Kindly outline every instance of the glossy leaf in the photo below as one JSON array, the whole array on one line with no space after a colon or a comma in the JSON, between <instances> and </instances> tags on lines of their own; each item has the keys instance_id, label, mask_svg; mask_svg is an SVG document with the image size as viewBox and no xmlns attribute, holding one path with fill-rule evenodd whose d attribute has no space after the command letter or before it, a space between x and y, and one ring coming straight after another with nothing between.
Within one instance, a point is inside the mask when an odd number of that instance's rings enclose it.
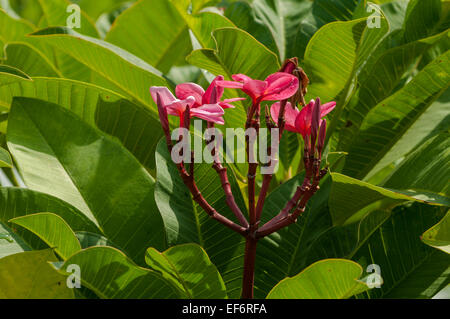
<instances>
[{"instance_id":1,"label":"glossy leaf","mask_svg":"<svg viewBox=\"0 0 450 319\"><path fill-rule=\"evenodd\" d=\"M372 185L349 177L338 173L331 173L333 182L329 199L330 211L335 225L343 224L346 222L354 222L368 212L368 210L360 211L365 208L371 210L382 207L390 207L406 201L417 201L437 205L443 205L450 206L449 198L432 192L417 190L418 191L399 190L395 190ZM372 207L366 207L370 205L376 205Z\"/></svg>"},{"instance_id":2,"label":"glossy leaf","mask_svg":"<svg viewBox=\"0 0 450 319\"><path fill-rule=\"evenodd\" d=\"M39 51L29 44L22 42L9 42L5 47L5 52L6 56L5 63L7 65L18 68L32 77L36 76L61 77L61 73L56 69L52 62Z\"/></svg>"},{"instance_id":3,"label":"glossy leaf","mask_svg":"<svg viewBox=\"0 0 450 319\"><path fill-rule=\"evenodd\" d=\"M172 247L162 253L152 247L148 249L146 255L146 263L155 271L159 272L168 280L174 283L184 294L186 298L191 299L207 299L205 298L220 299L227 297L225 285L217 269L211 262L205 251L199 246L195 244L185 244Z\"/></svg>"},{"instance_id":4,"label":"glossy leaf","mask_svg":"<svg viewBox=\"0 0 450 319\"><path fill-rule=\"evenodd\" d=\"M37 213L12 219L8 222L21 226L35 234L58 253L61 258L66 259L81 249L80 244L73 231L67 223L59 216L51 213Z\"/></svg>"},{"instance_id":5,"label":"glossy leaf","mask_svg":"<svg viewBox=\"0 0 450 319\"><path fill-rule=\"evenodd\" d=\"M169 245L188 243L197 243L202 246L210 257L212 262L219 270L227 287L227 293L230 298L240 298L243 254L243 246L244 242L242 237L209 217L191 198L190 194L179 175L178 171L170 156L165 143L161 141L158 145L156 154L157 174L157 183L155 189L155 199L164 221ZM237 220L229 209L216 172L207 164L195 164L195 181L206 200L219 212L231 220ZM245 210L245 204L238 185L231 170L227 170L234 196L240 208Z\"/></svg>"},{"instance_id":6,"label":"glossy leaf","mask_svg":"<svg viewBox=\"0 0 450 319\"><path fill-rule=\"evenodd\" d=\"M94 292L98 297L106 299L142 299L163 298L165 299L176 298L180 296L177 288L159 274L153 271L139 267L135 264L119 250L109 247L93 247L82 250L71 257L61 266L56 266L61 274L68 275L72 274L66 272L67 266L74 264L78 265L82 271L80 278L81 284Z\"/></svg>"},{"instance_id":7,"label":"glossy leaf","mask_svg":"<svg viewBox=\"0 0 450 319\"><path fill-rule=\"evenodd\" d=\"M0 259L6 256L12 255L18 253L31 250L31 249L25 242L21 237L16 234L4 223L0 222Z\"/></svg>"},{"instance_id":8,"label":"glossy leaf","mask_svg":"<svg viewBox=\"0 0 450 319\"><path fill-rule=\"evenodd\" d=\"M228 19L218 14L210 12L198 12L201 7L189 14L183 3L179 1L155 0L146 0L138 2L118 17L104 40L110 42L136 55L151 65L165 73L174 65L185 63L185 57L193 50L189 36L190 30L203 48L212 48L216 45L211 37L211 31L219 28L235 26ZM138 27L142 32L134 32Z\"/></svg>"},{"instance_id":9,"label":"glossy leaf","mask_svg":"<svg viewBox=\"0 0 450 319\"><path fill-rule=\"evenodd\" d=\"M165 235L161 217L156 207L153 196L154 180L128 151L115 141L85 123L79 118L61 107L51 103L27 98L15 98L10 115L7 139L9 147L18 164L21 173L28 187L48 193L65 200L81 210L87 217L98 222L105 235L125 250L132 258L142 263L145 250L148 246L165 247ZM46 114L52 114L52 119L48 118Z\"/></svg>"},{"instance_id":10,"label":"glossy leaf","mask_svg":"<svg viewBox=\"0 0 450 319\"><path fill-rule=\"evenodd\" d=\"M367 289L367 285L359 280L363 272L362 267L353 261L342 259L330 259L317 262L311 265L294 277L285 279L275 286L269 293L267 299L345 299L350 297Z\"/></svg>"},{"instance_id":11,"label":"glossy leaf","mask_svg":"<svg viewBox=\"0 0 450 319\"><path fill-rule=\"evenodd\" d=\"M426 231L422 236L422 241L427 244L431 246L441 250L449 254L450 254L450 211L445 216L441 221Z\"/></svg>"},{"instance_id":12,"label":"glossy leaf","mask_svg":"<svg viewBox=\"0 0 450 319\"><path fill-rule=\"evenodd\" d=\"M167 85L166 81L161 77L161 73L151 66L142 60L120 48L104 41L82 35L70 29L63 27L51 27L31 34L34 36L76 59L94 71L138 101L149 106L153 104L148 90L150 86L163 86Z\"/></svg>"},{"instance_id":13,"label":"glossy leaf","mask_svg":"<svg viewBox=\"0 0 450 319\"><path fill-rule=\"evenodd\" d=\"M362 124L360 133L351 148L347 157L346 166L343 173L355 177L364 177L370 170L392 147L398 139L400 139L407 130L424 111L441 95L448 89L448 84L450 79L448 66L450 65L448 61L450 53L447 52L435 60L426 67L405 86L394 94L382 101L374 108L370 112Z\"/></svg>"},{"instance_id":14,"label":"glossy leaf","mask_svg":"<svg viewBox=\"0 0 450 319\"><path fill-rule=\"evenodd\" d=\"M11 157L8 151L0 147L0 167L7 167L11 168L13 165Z\"/></svg>"},{"instance_id":15,"label":"glossy leaf","mask_svg":"<svg viewBox=\"0 0 450 319\"><path fill-rule=\"evenodd\" d=\"M44 250L40 251L29 251L10 255L0 259L0 298L5 299L73 299L73 290L68 288L65 281L65 277L57 273L48 262L57 262L56 258L51 250Z\"/></svg>"}]
</instances>

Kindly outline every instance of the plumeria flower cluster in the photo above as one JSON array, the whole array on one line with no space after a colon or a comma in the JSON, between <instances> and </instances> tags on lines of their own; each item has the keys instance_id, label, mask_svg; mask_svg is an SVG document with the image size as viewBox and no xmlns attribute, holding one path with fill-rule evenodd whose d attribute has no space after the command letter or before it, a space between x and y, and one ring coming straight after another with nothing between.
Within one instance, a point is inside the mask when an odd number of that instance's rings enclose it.
<instances>
[{"instance_id":1,"label":"plumeria flower cluster","mask_svg":"<svg viewBox=\"0 0 450 319\"><path fill-rule=\"evenodd\" d=\"M273 173L264 175L257 203L255 201L255 179L258 163L249 162L247 178L248 184L248 221L236 203L228 180L227 169L221 162L214 147L211 151L214 161L213 166L221 181L227 204L239 222L235 223L215 210L202 195L195 182L193 160L188 171L183 162L176 164L183 181L190 191L194 199L205 211L208 215L246 238L242 295L245 298L253 298L253 284L256 244L259 239L275 232L295 222L300 214L304 211L308 201L317 190L320 179L326 174L327 169L320 170L320 163L326 135L326 122L323 118L333 110L336 105L335 101L322 104L319 98L306 104L304 99L309 81L305 73L298 65L297 58L287 59L280 69L263 80L253 79L245 74L234 74L230 82L220 75L213 80L206 90L194 83L185 83L175 86L175 97L167 87L151 87L150 92L158 108L161 124L165 133L167 145L171 153L172 145L168 118L168 114L179 117L181 128L189 129L190 118L195 117L206 120L210 129L216 124L224 125L224 110L234 108L233 102L242 100L246 98L222 99L225 89L238 89L251 98L252 103L247 112L246 129L252 128L259 134L261 111L261 102L266 101L276 101L270 106L265 106L265 119L267 128L278 128L278 138L281 139L284 130L301 134L304 141L304 151L303 158L305 170L305 177L302 185L298 187L294 195L280 212L264 225L259 225L262 211ZM246 142L247 160L252 147L247 136ZM300 110L297 105L303 106Z\"/></svg>"}]
</instances>

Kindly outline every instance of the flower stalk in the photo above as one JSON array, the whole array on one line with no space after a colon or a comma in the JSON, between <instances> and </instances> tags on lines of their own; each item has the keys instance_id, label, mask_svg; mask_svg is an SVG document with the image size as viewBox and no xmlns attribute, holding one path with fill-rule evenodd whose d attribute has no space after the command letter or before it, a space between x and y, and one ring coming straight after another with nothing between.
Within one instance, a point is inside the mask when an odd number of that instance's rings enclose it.
<instances>
[{"instance_id":1,"label":"flower stalk","mask_svg":"<svg viewBox=\"0 0 450 319\"><path fill-rule=\"evenodd\" d=\"M327 174L327 168L320 169L322 153L326 136L326 121L321 119L335 107L334 101L321 105L319 98L306 105L304 98L309 81L305 73L299 66L296 58L286 60L279 72L268 76L264 81L254 80L243 74L233 75L233 81L224 81L222 76L216 77L206 91L194 83L179 84L176 89L176 99L167 88L153 87L150 90L158 108L160 120L164 133L168 150L172 152L172 144L168 118L168 114L180 116L180 127L189 130L190 121L193 116L206 120L208 129L215 129L215 123L224 125L223 110L235 107L230 104L243 98L232 99L221 101L224 88L240 89L252 98L252 105L248 110L245 128L252 129L257 137L251 138L246 134L246 152L248 164L248 197L249 215L247 219L237 204L233 195L226 168L221 162L217 142L214 134L207 138L207 144L211 146L211 153L213 160L212 168L217 172L228 206L235 216L237 223L227 218L215 210L204 197L196 184L194 177L194 154L191 150L191 161L188 172L183 161L176 164L181 178L191 194L193 199L209 216L246 238L242 288L242 298L248 299L253 298L253 293L257 244L259 240L295 222L304 211L309 200L319 188L320 180ZM263 176L262 185L256 202L256 174L259 163L254 158L254 142L259 137L261 101L279 101L270 107L265 106L265 120L267 128L278 128L277 137L280 142L285 129L302 134L305 146L303 157L305 176L302 185L298 186L294 194L282 210L265 224L260 227L260 219L273 175L273 170ZM265 165L273 166L272 145L266 148L270 159ZM304 106L300 112L296 107L297 103ZM180 135L179 141L184 137Z\"/></svg>"}]
</instances>

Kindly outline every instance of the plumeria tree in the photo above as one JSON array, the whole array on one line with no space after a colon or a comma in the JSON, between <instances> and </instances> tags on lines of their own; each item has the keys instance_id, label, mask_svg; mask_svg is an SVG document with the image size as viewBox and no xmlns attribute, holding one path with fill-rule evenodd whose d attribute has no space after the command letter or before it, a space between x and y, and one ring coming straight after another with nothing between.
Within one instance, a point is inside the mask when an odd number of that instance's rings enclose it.
<instances>
[{"instance_id":1,"label":"plumeria tree","mask_svg":"<svg viewBox=\"0 0 450 319\"><path fill-rule=\"evenodd\" d=\"M449 52L449 8L447 0L314 0L149 0L133 1L0 0L0 216L0 298L274 298L438 298L448 293L449 239Z\"/></svg>"}]
</instances>

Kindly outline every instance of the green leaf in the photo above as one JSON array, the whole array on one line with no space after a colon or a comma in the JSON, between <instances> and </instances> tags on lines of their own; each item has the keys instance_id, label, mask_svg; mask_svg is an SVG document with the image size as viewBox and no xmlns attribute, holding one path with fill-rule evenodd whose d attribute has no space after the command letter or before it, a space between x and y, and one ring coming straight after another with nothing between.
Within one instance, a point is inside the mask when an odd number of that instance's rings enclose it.
<instances>
[{"instance_id":1,"label":"green leaf","mask_svg":"<svg viewBox=\"0 0 450 319\"><path fill-rule=\"evenodd\" d=\"M56 251L61 258L65 260L76 252L82 249L81 248L80 244L73 231L67 223L60 216L50 213L38 213L36 214L28 215L11 219L9 222L21 226L37 235L40 238L47 244Z\"/></svg>"},{"instance_id":2,"label":"green leaf","mask_svg":"<svg viewBox=\"0 0 450 319\"><path fill-rule=\"evenodd\" d=\"M105 12L109 12L121 4L129 0L98 0L94 2L90 0L80 0L79 5L83 10L85 12L92 18L90 19L96 20L101 14Z\"/></svg>"},{"instance_id":3,"label":"green leaf","mask_svg":"<svg viewBox=\"0 0 450 319\"><path fill-rule=\"evenodd\" d=\"M341 150L348 151L351 145L356 139L362 124L368 117L371 111L382 101L394 93L398 86L402 87L405 74L409 72L414 66L415 61L434 45L449 37L446 32L438 35L413 42L390 49L384 50L383 49L377 50L369 57L357 78L358 86L353 95L342 107L343 111L340 117L336 117L336 130L339 131L338 142L335 150ZM414 142L414 136L409 136L411 137ZM381 54L376 52L381 50ZM380 47L384 46L380 43ZM407 143L411 143L410 139Z\"/></svg>"},{"instance_id":4,"label":"green leaf","mask_svg":"<svg viewBox=\"0 0 450 319\"><path fill-rule=\"evenodd\" d=\"M79 241L82 248L85 249L94 246L109 246L117 248L110 240L103 236L99 234L90 232L82 231L80 231L75 233L76 236Z\"/></svg>"},{"instance_id":5,"label":"green leaf","mask_svg":"<svg viewBox=\"0 0 450 319\"><path fill-rule=\"evenodd\" d=\"M68 6L72 3L67 0L51 0L53 1L38 0L43 12L46 25L51 26L66 26L68 21L72 21L68 18L74 11L68 11ZM93 37L98 37L99 35L94 23L88 15L82 10L80 12L80 25L76 27L77 31L82 34ZM42 26L42 20L40 24Z\"/></svg>"},{"instance_id":6,"label":"green leaf","mask_svg":"<svg viewBox=\"0 0 450 319\"><path fill-rule=\"evenodd\" d=\"M445 253L424 245L419 236L428 228L435 223L441 214L436 214L439 209L421 204L416 203L409 207L400 207L394 210L391 217L379 226L371 230L368 236L363 237L361 242L351 258L366 268L370 264L376 264L380 267L383 284L380 289L372 289L363 294L375 298L431 298L450 282L450 256Z\"/></svg>"},{"instance_id":7,"label":"green leaf","mask_svg":"<svg viewBox=\"0 0 450 319\"><path fill-rule=\"evenodd\" d=\"M87 66L94 71L138 101L148 106L153 105L149 91L149 86L167 86L166 81L161 77L161 73L142 60L120 48L104 41L82 35L68 28L62 27L51 27L33 33L32 36L40 40L53 46L58 50L66 53ZM154 111L156 115L156 107Z\"/></svg>"},{"instance_id":8,"label":"green leaf","mask_svg":"<svg viewBox=\"0 0 450 319\"><path fill-rule=\"evenodd\" d=\"M308 90L308 96L312 98L320 97L324 101L330 101L337 98L339 103L334 113L336 114L342 106L349 91L355 75L361 66L388 30L387 20L381 17L381 28L369 28L367 24L366 18L359 19L346 22L335 22L327 24L318 31L309 42L305 52L305 71L309 76L311 83Z\"/></svg>"},{"instance_id":9,"label":"green leaf","mask_svg":"<svg viewBox=\"0 0 450 319\"><path fill-rule=\"evenodd\" d=\"M425 2L418 0L411 0L408 5L404 22L404 38L406 42L410 42L433 35L438 30L438 26L441 22L441 0L430 0L425 3Z\"/></svg>"},{"instance_id":10,"label":"green leaf","mask_svg":"<svg viewBox=\"0 0 450 319\"><path fill-rule=\"evenodd\" d=\"M449 254L450 254L450 210L441 221L426 231L422 236L422 241L428 245L441 250Z\"/></svg>"},{"instance_id":11,"label":"green leaf","mask_svg":"<svg viewBox=\"0 0 450 319\"><path fill-rule=\"evenodd\" d=\"M358 5L359 0L315 0L312 4L310 12L296 25L297 29L295 33L295 37L291 46L290 55L297 56L301 59L303 57L308 44L315 33L323 26L332 22L339 21L345 21L352 20Z\"/></svg>"},{"instance_id":12,"label":"green leaf","mask_svg":"<svg viewBox=\"0 0 450 319\"><path fill-rule=\"evenodd\" d=\"M180 297L179 293L177 288L159 274L153 271L143 268L137 266L119 250L109 247L93 247L82 250L71 257L59 268L59 273L66 275L70 275L65 271L68 265L75 264L79 266L82 271L80 278L82 285L88 288L101 298L108 299L167 299Z\"/></svg>"},{"instance_id":13,"label":"green leaf","mask_svg":"<svg viewBox=\"0 0 450 319\"><path fill-rule=\"evenodd\" d=\"M352 261L343 259L329 259L316 262L294 277L284 279L269 292L267 299L345 299L350 297L367 289L367 285L359 280L363 272L362 266Z\"/></svg>"},{"instance_id":14,"label":"green leaf","mask_svg":"<svg viewBox=\"0 0 450 319\"><path fill-rule=\"evenodd\" d=\"M22 42L9 42L5 47L6 58L4 63L7 65L18 68L29 75L30 77L37 76L61 77L61 74L55 67L48 58L39 51L29 44Z\"/></svg>"},{"instance_id":15,"label":"green leaf","mask_svg":"<svg viewBox=\"0 0 450 319\"><path fill-rule=\"evenodd\" d=\"M427 66L405 86L394 94L382 101L374 108L369 113L361 126L360 132L351 147L346 161L346 165L343 172L348 175L359 178L364 177L407 131L422 114L429 108L432 103L448 89L450 81L449 68L449 62L450 52L446 52Z\"/></svg>"},{"instance_id":16,"label":"green leaf","mask_svg":"<svg viewBox=\"0 0 450 319\"><path fill-rule=\"evenodd\" d=\"M149 168L151 172L155 172L155 151L159 140L163 134L160 122L155 119L149 110L124 99L113 101L106 101L99 99L96 109L95 115L97 127L106 133L118 138L122 143L145 167Z\"/></svg>"},{"instance_id":17,"label":"green leaf","mask_svg":"<svg viewBox=\"0 0 450 319\"><path fill-rule=\"evenodd\" d=\"M137 263L142 263L145 251L148 246L159 248L165 248L165 234L161 217L156 207L153 194L154 181L136 159L118 143L87 124L70 112L55 104L28 98L15 98L10 114L7 137L9 146L27 186L33 189L49 193L64 200L78 208L91 220L97 221L106 236L126 251Z\"/></svg>"},{"instance_id":18,"label":"green leaf","mask_svg":"<svg viewBox=\"0 0 450 319\"><path fill-rule=\"evenodd\" d=\"M410 190L423 190L430 191L448 196L450 193L449 183L441 176L448 176L450 173L450 167L448 164L450 161L450 134L447 132L442 132L429 140L409 154L392 172L383 186L387 188L405 188L405 185Z\"/></svg>"},{"instance_id":19,"label":"green leaf","mask_svg":"<svg viewBox=\"0 0 450 319\"><path fill-rule=\"evenodd\" d=\"M59 199L47 194L41 193L25 188L6 188L0 187L0 222L11 225L8 221L14 218L28 215L44 211L50 211L64 219L71 228L76 231L80 231L101 232L92 221L91 221L81 212L69 204ZM27 231L19 228L16 233L20 236L33 248L39 248L40 242L37 237Z\"/></svg>"},{"instance_id":20,"label":"green leaf","mask_svg":"<svg viewBox=\"0 0 450 319\"><path fill-rule=\"evenodd\" d=\"M89 84L66 79L34 78L30 81L20 78L10 79L9 75L0 74L0 80L18 82L0 87L0 105L4 105L9 108L14 96L31 97L59 104L81 117L86 123L96 126L105 132L118 138L127 149L144 165L151 170L155 170L154 151L162 131L159 124L148 109L127 100L122 96L109 90Z\"/></svg>"},{"instance_id":21,"label":"green leaf","mask_svg":"<svg viewBox=\"0 0 450 319\"><path fill-rule=\"evenodd\" d=\"M217 44L216 50L206 49L194 50L186 59L191 64L211 72L215 75L221 74L227 79L231 79L231 75L239 73L243 73L255 79L263 79L272 73L276 72L280 66L276 55L261 44L250 35L244 31L236 28L222 28L214 31L213 34ZM225 112L225 122L228 127L243 127L246 116L245 110L239 106L230 112ZM236 97L238 93L234 90L230 90L230 96Z\"/></svg>"},{"instance_id":22,"label":"green leaf","mask_svg":"<svg viewBox=\"0 0 450 319\"><path fill-rule=\"evenodd\" d=\"M0 105L4 105L9 109L14 97L24 97L35 98L54 103L56 103L81 117L87 123L94 126L96 122L96 114L97 106L108 101L115 102L125 97L111 91L91 84L65 79L46 78L38 77L32 79L28 78L13 78L16 83L9 83L8 85L0 86ZM13 82L10 78L10 74L5 74L0 72L0 81Z\"/></svg>"},{"instance_id":23,"label":"green leaf","mask_svg":"<svg viewBox=\"0 0 450 319\"><path fill-rule=\"evenodd\" d=\"M57 259L51 250L47 250L23 252L7 256L0 259L0 299L73 299L73 290L66 286L65 278L53 269L48 262L56 262Z\"/></svg>"},{"instance_id":24,"label":"green leaf","mask_svg":"<svg viewBox=\"0 0 450 319\"><path fill-rule=\"evenodd\" d=\"M114 25L106 36L105 40L118 46L141 58L151 65L165 73L174 65L185 63L185 58L192 50L189 34L190 29L203 48L213 48L215 45L210 33L215 29L234 26L228 19L218 14L210 12L201 12L193 11L191 15L179 1L155 0L144 0L136 3L117 18ZM139 28L142 32L134 32ZM151 41L143 41L143 39L151 39Z\"/></svg>"},{"instance_id":25,"label":"green leaf","mask_svg":"<svg viewBox=\"0 0 450 319\"><path fill-rule=\"evenodd\" d=\"M12 168L13 165L11 157L8 151L0 147L0 167L7 167Z\"/></svg>"},{"instance_id":26,"label":"green leaf","mask_svg":"<svg viewBox=\"0 0 450 319\"><path fill-rule=\"evenodd\" d=\"M172 247L162 253L152 247L148 249L146 255L146 263L155 271L159 272L168 280L174 283L183 293L185 298L192 299L222 299L227 297L225 285L217 269L211 262L205 251L198 244L185 244Z\"/></svg>"},{"instance_id":27,"label":"green leaf","mask_svg":"<svg viewBox=\"0 0 450 319\"><path fill-rule=\"evenodd\" d=\"M251 4L241 1L233 2L226 10L225 15L231 19L238 27L245 30L254 36L257 40L261 42L274 52L278 52L281 61L291 56L286 54L290 51L297 37L298 26L309 12L313 4L308 1L278 0L254 0ZM295 51L295 55L299 54Z\"/></svg>"},{"instance_id":28,"label":"green leaf","mask_svg":"<svg viewBox=\"0 0 450 319\"><path fill-rule=\"evenodd\" d=\"M188 243L198 243L205 249L211 260L221 273L227 288L227 293L230 298L239 298L241 286L244 241L242 237L209 217L196 202L192 200L189 192L182 180L175 165L172 161L165 142L161 140L157 147L156 157L157 175L157 183L155 189L155 199L164 221L169 245ZM204 198L219 212L231 220L237 220L226 204L226 198L221 186L220 180L215 171L209 164L195 164L195 181ZM232 170L228 170L229 179L236 202L246 216L245 204Z\"/></svg>"},{"instance_id":29,"label":"green leaf","mask_svg":"<svg viewBox=\"0 0 450 319\"><path fill-rule=\"evenodd\" d=\"M18 69L5 65L0 65L0 87L3 86L16 82L23 81L30 81L31 79L29 76ZM3 103L0 99L0 105L6 105L6 103Z\"/></svg>"},{"instance_id":30,"label":"green leaf","mask_svg":"<svg viewBox=\"0 0 450 319\"><path fill-rule=\"evenodd\" d=\"M264 298L275 285L281 280L289 276L294 276L301 270L308 265L306 257L308 256L311 244L321 233L332 225L331 219L326 209L330 190L330 178L326 178L321 182L319 191L315 194L309 202L304 213L299 217L297 222L270 235L260 240L257 247L256 268L255 272L258 274L255 278L255 298ZM305 174L301 173L281 185L270 193L266 199L261 218L261 226L280 212L295 193L297 187L301 185Z\"/></svg>"},{"instance_id":31,"label":"green leaf","mask_svg":"<svg viewBox=\"0 0 450 319\"><path fill-rule=\"evenodd\" d=\"M16 234L4 223L0 222L0 259L6 256L22 252L32 250L25 242L21 237Z\"/></svg>"},{"instance_id":32,"label":"green leaf","mask_svg":"<svg viewBox=\"0 0 450 319\"><path fill-rule=\"evenodd\" d=\"M410 191L389 189L369 184L338 173L331 173L333 182L329 199L330 213L333 219L334 226L354 222L373 210L381 208L392 207L406 201L417 201L435 205L450 205L450 201L447 197L427 191Z\"/></svg>"}]
</instances>

